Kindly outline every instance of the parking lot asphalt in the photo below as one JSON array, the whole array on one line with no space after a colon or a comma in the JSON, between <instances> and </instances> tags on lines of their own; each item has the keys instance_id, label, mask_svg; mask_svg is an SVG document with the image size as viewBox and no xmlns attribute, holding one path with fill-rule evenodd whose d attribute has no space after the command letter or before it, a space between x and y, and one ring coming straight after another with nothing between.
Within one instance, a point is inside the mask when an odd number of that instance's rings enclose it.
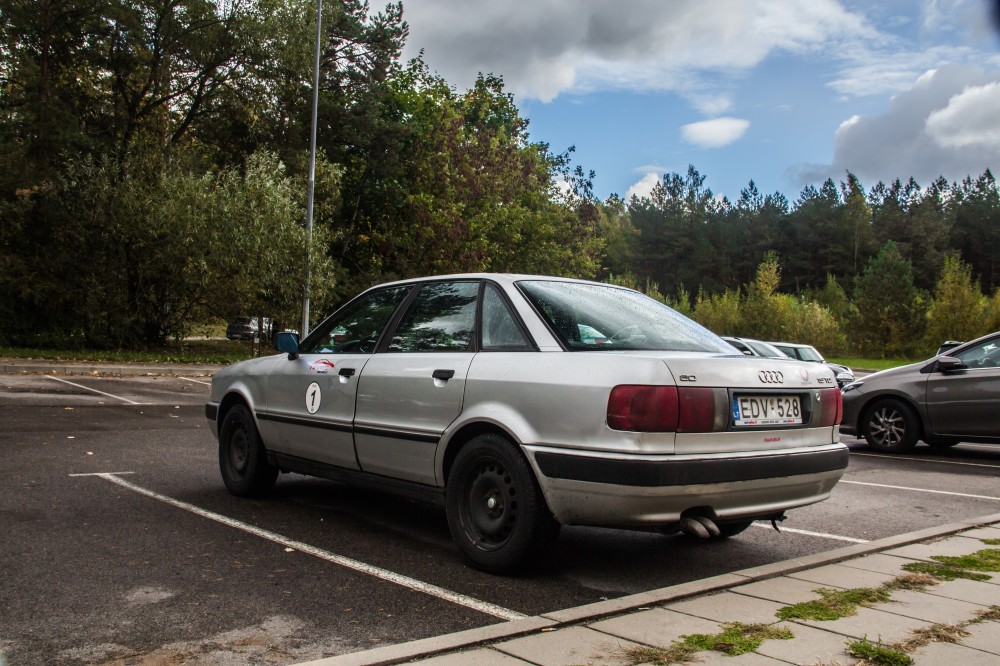
<instances>
[{"instance_id":1,"label":"parking lot asphalt","mask_svg":"<svg viewBox=\"0 0 1000 666\"><path fill-rule=\"evenodd\" d=\"M0 541L0 647L11 665L57 663L296 663L332 657L332 663L394 663L427 657L446 663L616 663L617 651L583 654L581 641L570 652L514 653L528 643L546 644L591 631L623 641L602 622L663 609L712 621L672 605L714 591L758 598L729 588L768 576L801 580L801 572L865 552L892 549L911 539L924 540L977 526L1000 506L996 483L1000 449L962 445L941 454L920 446L911 456L876 456L853 440L850 471L830 501L792 512L782 535L763 525L723 544L693 544L681 537L578 528L564 530L554 568L531 577L498 578L470 570L452 548L440 510L304 477L282 478L270 500L249 502L230 497L218 481L214 447L202 410L212 366L52 365L0 361L0 467L9 483L0 484L0 523L7 538Z\"/></svg>"},{"instance_id":2,"label":"parking lot asphalt","mask_svg":"<svg viewBox=\"0 0 1000 666\"><path fill-rule=\"evenodd\" d=\"M500 625L309 662L305 666L376 666L414 662L430 666L564 666L588 664L611 666L675 663L669 655L693 635L717 637L736 622L743 627L763 626L782 631L741 653L735 644L719 637L682 660L710 664L799 665L857 664L860 641L890 650L912 661L872 662L975 666L1000 663L1000 578L979 573L980 579L935 577L915 579L908 567L991 553L982 571L995 571L1000 542L1000 513L806 557L748 569L605 602L538 615ZM862 605L840 617L812 617L789 610L840 592L886 589L888 599Z\"/></svg>"}]
</instances>

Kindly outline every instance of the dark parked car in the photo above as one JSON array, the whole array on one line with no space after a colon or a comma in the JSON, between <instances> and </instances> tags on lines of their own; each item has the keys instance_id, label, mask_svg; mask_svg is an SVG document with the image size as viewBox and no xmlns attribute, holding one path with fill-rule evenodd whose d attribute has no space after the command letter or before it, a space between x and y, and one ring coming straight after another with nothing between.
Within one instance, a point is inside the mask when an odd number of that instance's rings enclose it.
<instances>
[{"instance_id":1,"label":"dark parked car","mask_svg":"<svg viewBox=\"0 0 1000 666\"><path fill-rule=\"evenodd\" d=\"M849 367L829 362L812 345L781 342L768 343L775 347L791 358L798 360L821 363L833 370L839 386L842 388L855 380L853 372Z\"/></svg>"},{"instance_id":2,"label":"dark parked car","mask_svg":"<svg viewBox=\"0 0 1000 666\"><path fill-rule=\"evenodd\" d=\"M947 353L921 362L876 373L854 382L843 389L844 415L840 432L864 437L871 449L890 452L903 452L912 449L919 439L934 447L948 447L961 442L1000 443L1000 331L952 349Z\"/></svg>"},{"instance_id":3,"label":"dark parked car","mask_svg":"<svg viewBox=\"0 0 1000 666\"><path fill-rule=\"evenodd\" d=\"M258 317L240 316L227 325L226 337L231 340L251 340L259 337L259 328ZM263 318L264 338L270 338L272 330L272 325L271 318Z\"/></svg>"},{"instance_id":4,"label":"dark parked car","mask_svg":"<svg viewBox=\"0 0 1000 666\"><path fill-rule=\"evenodd\" d=\"M963 341L947 340L942 343L938 348L935 354L937 357L963 344Z\"/></svg>"},{"instance_id":5,"label":"dark parked car","mask_svg":"<svg viewBox=\"0 0 1000 666\"><path fill-rule=\"evenodd\" d=\"M784 359L787 355L772 345L762 341L748 338L725 336L721 338L730 344L746 355L767 358Z\"/></svg>"}]
</instances>

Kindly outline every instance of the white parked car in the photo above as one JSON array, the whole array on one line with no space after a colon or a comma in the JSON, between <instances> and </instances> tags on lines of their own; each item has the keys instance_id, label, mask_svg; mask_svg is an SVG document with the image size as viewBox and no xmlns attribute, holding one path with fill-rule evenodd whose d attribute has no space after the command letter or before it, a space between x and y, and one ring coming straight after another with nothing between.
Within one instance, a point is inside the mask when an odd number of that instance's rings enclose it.
<instances>
[{"instance_id":1,"label":"white parked car","mask_svg":"<svg viewBox=\"0 0 1000 666\"><path fill-rule=\"evenodd\" d=\"M736 535L757 519L780 519L787 510L826 499L848 465L848 452L837 436L842 404L832 371L819 364L745 356L696 323L636 291L605 284L550 277L474 274L401 281L374 287L346 304L301 341L293 333L278 333L279 355L237 363L216 374L206 412L219 442L219 460L224 484L237 496L265 494L284 470L372 486L444 504L453 540L476 567L491 571L508 571L529 563L558 536L559 525L596 525L687 533L709 539Z\"/></svg>"}]
</instances>

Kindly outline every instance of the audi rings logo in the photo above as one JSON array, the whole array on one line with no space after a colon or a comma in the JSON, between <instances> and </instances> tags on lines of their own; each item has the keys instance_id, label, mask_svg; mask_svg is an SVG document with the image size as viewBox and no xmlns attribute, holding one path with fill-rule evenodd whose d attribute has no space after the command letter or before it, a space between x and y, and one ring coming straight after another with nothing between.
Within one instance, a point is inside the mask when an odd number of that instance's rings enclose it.
<instances>
[{"instance_id":1,"label":"audi rings logo","mask_svg":"<svg viewBox=\"0 0 1000 666\"><path fill-rule=\"evenodd\" d=\"M783 373L779 371L767 370L763 370L758 373L758 377L761 382L767 384L778 384L783 383L784 380Z\"/></svg>"}]
</instances>

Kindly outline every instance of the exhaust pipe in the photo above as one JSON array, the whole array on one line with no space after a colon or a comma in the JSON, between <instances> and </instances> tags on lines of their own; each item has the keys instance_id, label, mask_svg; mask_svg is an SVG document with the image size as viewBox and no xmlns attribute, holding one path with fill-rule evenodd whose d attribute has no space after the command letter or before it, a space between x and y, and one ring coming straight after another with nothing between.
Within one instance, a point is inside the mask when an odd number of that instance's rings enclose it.
<instances>
[{"instance_id":1,"label":"exhaust pipe","mask_svg":"<svg viewBox=\"0 0 1000 666\"><path fill-rule=\"evenodd\" d=\"M707 539L720 536L721 532L713 520L705 516L699 515L684 517L680 523L680 530L686 534L703 539Z\"/></svg>"}]
</instances>

